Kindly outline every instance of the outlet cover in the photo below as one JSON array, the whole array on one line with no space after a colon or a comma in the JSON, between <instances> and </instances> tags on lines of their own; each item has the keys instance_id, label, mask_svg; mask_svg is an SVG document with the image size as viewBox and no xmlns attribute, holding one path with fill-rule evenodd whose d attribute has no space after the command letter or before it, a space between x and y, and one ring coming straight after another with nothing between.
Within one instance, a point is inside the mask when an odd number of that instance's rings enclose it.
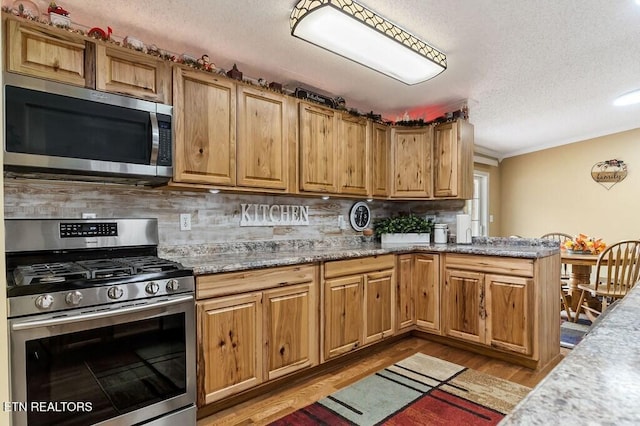
<instances>
[{"instance_id":1,"label":"outlet cover","mask_svg":"<svg viewBox=\"0 0 640 426\"><path fill-rule=\"evenodd\" d=\"M187 231L191 230L191 215L187 213L183 214L180 214L180 230L183 231Z\"/></svg>"}]
</instances>

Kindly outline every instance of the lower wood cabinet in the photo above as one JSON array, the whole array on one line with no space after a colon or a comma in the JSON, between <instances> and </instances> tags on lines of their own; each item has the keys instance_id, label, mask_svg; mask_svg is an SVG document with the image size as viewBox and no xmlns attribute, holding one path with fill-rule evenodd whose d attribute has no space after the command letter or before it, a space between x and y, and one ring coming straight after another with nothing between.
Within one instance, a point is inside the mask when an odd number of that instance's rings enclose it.
<instances>
[{"instance_id":1,"label":"lower wood cabinet","mask_svg":"<svg viewBox=\"0 0 640 426\"><path fill-rule=\"evenodd\" d=\"M460 255L447 255L443 296L444 322L445 335L498 349L525 355L532 355L532 337L535 326L533 317L534 299L533 260Z\"/></svg>"},{"instance_id":2,"label":"lower wood cabinet","mask_svg":"<svg viewBox=\"0 0 640 426\"><path fill-rule=\"evenodd\" d=\"M262 293L251 293L249 294L217 299L197 303L198 368L198 405L207 404L259 384L264 380L262 353Z\"/></svg>"},{"instance_id":3,"label":"lower wood cabinet","mask_svg":"<svg viewBox=\"0 0 640 426\"><path fill-rule=\"evenodd\" d=\"M397 267L398 271L397 286L397 319L399 331L414 329L440 334L440 269L439 254L405 254L398 256Z\"/></svg>"},{"instance_id":4,"label":"lower wood cabinet","mask_svg":"<svg viewBox=\"0 0 640 426\"><path fill-rule=\"evenodd\" d=\"M395 327L395 255L385 255L340 261L326 262L324 266L323 301L323 361L354 350L393 335Z\"/></svg>"},{"instance_id":5,"label":"lower wood cabinet","mask_svg":"<svg viewBox=\"0 0 640 426\"><path fill-rule=\"evenodd\" d=\"M318 323L317 265L298 266L239 272L198 277L197 286L197 359L198 405L203 406L248 389L265 382L318 364L319 352ZM240 293L225 296L231 292Z\"/></svg>"}]
</instances>

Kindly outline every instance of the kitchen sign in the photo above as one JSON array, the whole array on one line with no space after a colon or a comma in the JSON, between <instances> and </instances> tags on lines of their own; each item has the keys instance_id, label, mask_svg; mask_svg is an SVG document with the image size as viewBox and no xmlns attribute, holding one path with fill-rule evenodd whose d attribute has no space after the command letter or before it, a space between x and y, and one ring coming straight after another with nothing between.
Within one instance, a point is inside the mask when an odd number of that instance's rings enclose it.
<instances>
[{"instance_id":1,"label":"kitchen sign","mask_svg":"<svg viewBox=\"0 0 640 426\"><path fill-rule=\"evenodd\" d=\"M593 179L608 190L612 187L626 178L627 174L627 165L621 160L613 159L596 163L591 170L591 175Z\"/></svg>"},{"instance_id":2,"label":"kitchen sign","mask_svg":"<svg viewBox=\"0 0 640 426\"><path fill-rule=\"evenodd\" d=\"M241 218L240 227L257 226L305 226L309 225L309 206L295 205L275 204L271 205L267 204L243 204L241 206Z\"/></svg>"}]
</instances>

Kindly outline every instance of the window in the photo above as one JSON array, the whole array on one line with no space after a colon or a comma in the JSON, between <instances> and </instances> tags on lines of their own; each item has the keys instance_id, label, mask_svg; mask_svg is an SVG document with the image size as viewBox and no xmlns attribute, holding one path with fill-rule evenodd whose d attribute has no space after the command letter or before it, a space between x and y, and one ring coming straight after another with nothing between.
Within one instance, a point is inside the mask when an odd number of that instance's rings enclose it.
<instances>
[{"instance_id":1,"label":"window","mask_svg":"<svg viewBox=\"0 0 640 426\"><path fill-rule=\"evenodd\" d=\"M488 236L488 208L489 186L489 174L485 172L475 171L474 174L474 191L473 198L466 201L466 210L471 214L472 230L472 236Z\"/></svg>"}]
</instances>

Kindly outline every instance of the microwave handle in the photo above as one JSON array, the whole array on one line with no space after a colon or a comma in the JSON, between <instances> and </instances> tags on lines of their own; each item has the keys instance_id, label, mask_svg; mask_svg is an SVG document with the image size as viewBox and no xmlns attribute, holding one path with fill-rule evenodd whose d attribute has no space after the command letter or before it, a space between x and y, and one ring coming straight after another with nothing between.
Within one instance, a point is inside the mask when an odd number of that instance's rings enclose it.
<instances>
[{"instance_id":1,"label":"microwave handle","mask_svg":"<svg viewBox=\"0 0 640 426\"><path fill-rule=\"evenodd\" d=\"M157 164L159 148L159 126L157 116L155 112L150 112L150 118L152 130L152 145L150 163L151 166L156 166Z\"/></svg>"}]
</instances>

